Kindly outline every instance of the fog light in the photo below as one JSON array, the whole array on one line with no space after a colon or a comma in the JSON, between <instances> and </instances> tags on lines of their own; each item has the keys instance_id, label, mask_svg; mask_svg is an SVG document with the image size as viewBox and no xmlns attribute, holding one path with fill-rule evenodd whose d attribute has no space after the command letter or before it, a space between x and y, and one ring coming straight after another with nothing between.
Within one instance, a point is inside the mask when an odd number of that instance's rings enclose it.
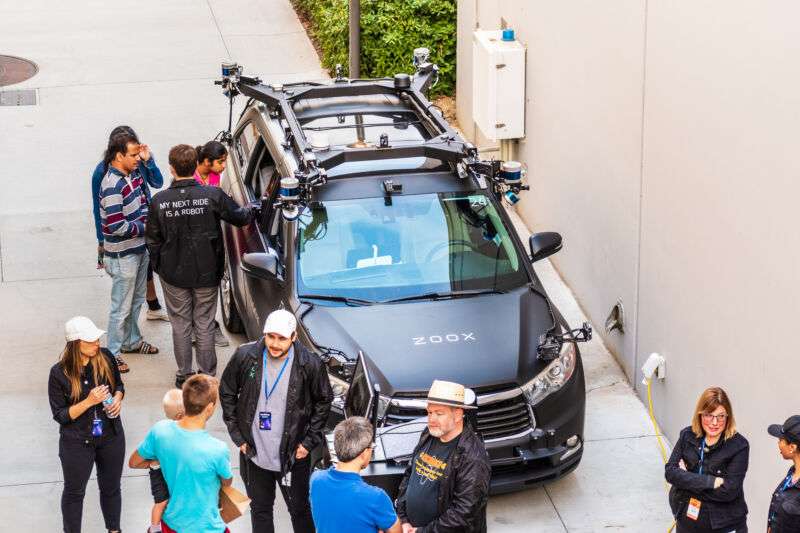
<instances>
[{"instance_id":1,"label":"fog light","mask_svg":"<svg viewBox=\"0 0 800 533\"><path fill-rule=\"evenodd\" d=\"M573 436L568 439L567 439L566 443L567 447L572 448L573 448L578 445L579 441L579 437L577 435L573 435Z\"/></svg>"}]
</instances>

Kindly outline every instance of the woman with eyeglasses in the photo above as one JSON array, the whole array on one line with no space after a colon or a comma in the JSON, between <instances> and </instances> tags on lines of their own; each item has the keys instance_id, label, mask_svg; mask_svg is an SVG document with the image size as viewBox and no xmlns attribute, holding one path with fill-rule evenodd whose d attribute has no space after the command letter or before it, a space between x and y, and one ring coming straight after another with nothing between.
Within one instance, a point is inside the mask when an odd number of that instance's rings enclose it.
<instances>
[{"instance_id":1,"label":"woman with eyeglasses","mask_svg":"<svg viewBox=\"0 0 800 533\"><path fill-rule=\"evenodd\" d=\"M724 390L718 387L712 387L704 391L698 400L691 425L682 430L665 469L665 478L672 486L669 496L670 505L677 524L677 533L742 533L747 531L747 506L744 499L743 484L749 462L749 443L737 430L730 401Z\"/></svg>"}]
</instances>

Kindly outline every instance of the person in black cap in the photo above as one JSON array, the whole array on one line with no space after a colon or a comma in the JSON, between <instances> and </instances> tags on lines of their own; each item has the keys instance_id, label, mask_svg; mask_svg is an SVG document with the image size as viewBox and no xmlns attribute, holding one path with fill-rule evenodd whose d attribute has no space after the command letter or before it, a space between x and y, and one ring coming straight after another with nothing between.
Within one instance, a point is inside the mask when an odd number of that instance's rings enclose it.
<instances>
[{"instance_id":1,"label":"person in black cap","mask_svg":"<svg viewBox=\"0 0 800 533\"><path fill-rule=\"evenodd\" d=\"M769 434L779 439L778 448L783 459L793 461L793 464L774 492L772 498L768 515L768 533L800 533L800 415L795 415L787 419L783 425L777 424L769 425L768 430Z\"/></svg>"}]
</instances>

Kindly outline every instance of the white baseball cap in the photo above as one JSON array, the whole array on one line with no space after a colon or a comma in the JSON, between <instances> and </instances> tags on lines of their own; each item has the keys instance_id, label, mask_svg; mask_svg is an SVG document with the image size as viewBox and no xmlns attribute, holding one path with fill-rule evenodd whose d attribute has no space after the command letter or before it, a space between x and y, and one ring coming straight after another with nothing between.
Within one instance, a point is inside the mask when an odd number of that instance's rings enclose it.
<instances>
[{"instance_id":1,"label":"white baseball cap","mask_svg":"<svg viewBox=\"0 0 800 533\"><path fill-rule=\"evenodd\" d=\"M279 309L269 314L265 322L263 332L264 334L275 333L287 338L290 338L296 329L297 322L293 314L283 309Z\"/></svg>"},{"instance_id":2,"label":"white baseball cap","mask_svg":"<svg viewBox=\"0 0 800 533\"><path fill-rule=\"evenodd\" d=\"M99 339L105 332L97 327L89 318L81 316L76 316L67 321L65 325L65 336L67 341L71 341L80 340L88 342L93 342Z\"/></svg>"}]
</instances>

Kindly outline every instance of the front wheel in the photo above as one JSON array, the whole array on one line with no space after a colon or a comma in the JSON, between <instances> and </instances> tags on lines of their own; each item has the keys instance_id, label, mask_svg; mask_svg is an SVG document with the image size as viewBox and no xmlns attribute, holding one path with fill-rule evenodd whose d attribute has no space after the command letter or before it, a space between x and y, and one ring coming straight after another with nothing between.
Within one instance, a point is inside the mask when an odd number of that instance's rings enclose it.
<instances>
[{"instance_id":1,"label":"front wheel","mask_svg":"<svg viewBox=\"0 0 800 533\"><path fill-rule=\"evenodd\" d=\"M220 283L220 294L221 308L223 323L227 330L238 335L244 332L244 327L233 296L233 287L230 272L230 268L228 260L226 255L223 277Z\"/></svg>"}]
</instances>

